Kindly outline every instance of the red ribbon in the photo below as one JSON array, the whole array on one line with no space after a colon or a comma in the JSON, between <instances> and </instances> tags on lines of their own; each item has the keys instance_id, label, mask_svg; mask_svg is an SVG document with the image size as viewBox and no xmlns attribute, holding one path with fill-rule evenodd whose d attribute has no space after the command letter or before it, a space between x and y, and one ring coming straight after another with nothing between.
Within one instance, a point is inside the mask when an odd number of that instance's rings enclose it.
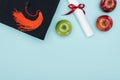
<instances>
[{"instance_id":1,"label":"red ribbon","mask_svg":"<svg viewBox=\"0 0 120 80\"><path fill-rule=\"evenodd\" d=\"M64 15L68 15L72 13L77 9L81 9L85 15L85 12L83 8L86 6L84 4L80 4L77 6L73 5L75 4L71 4L67 6L72 10L66 14Z\"/></svg>"}]
</instances>

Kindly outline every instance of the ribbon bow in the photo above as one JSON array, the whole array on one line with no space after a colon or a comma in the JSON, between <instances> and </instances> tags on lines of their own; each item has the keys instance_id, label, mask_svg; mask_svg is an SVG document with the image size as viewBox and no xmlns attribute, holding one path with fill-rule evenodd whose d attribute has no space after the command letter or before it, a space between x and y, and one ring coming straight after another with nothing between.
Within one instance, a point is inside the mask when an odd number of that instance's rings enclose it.
<instances>
[{"instance_id":1,"label":"ribbon bow","mask_svg":"<svg viewBox=\"0 0 120 80\"><path fill-rule=\"evenodd\" d=\"M72 10L66 14L64 15L68 15L72 13L77 9L81 9L85 15L85 12L83 8L86 6L84 4L80 4L77 6L73 5L75 4L71 4L67 6Z\"/></svg>"}]
</instances>

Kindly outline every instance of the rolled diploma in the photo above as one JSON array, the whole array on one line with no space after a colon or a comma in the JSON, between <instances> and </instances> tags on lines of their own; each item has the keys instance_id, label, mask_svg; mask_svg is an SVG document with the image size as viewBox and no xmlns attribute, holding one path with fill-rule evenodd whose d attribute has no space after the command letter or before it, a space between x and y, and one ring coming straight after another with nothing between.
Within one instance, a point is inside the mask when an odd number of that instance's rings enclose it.
<instances>
[{"instance_id":1,"label":"rolled diploma","mask_svg":"<svg viewBox=\"0 0 120 80\"><path fill-rule=\"evenodd\" d=\"M87 37L89 37L93 35L94 35L94 33L87 20L84 13L81 9L76 9L74 12L74 13L78 20L81 25L81 26ZM69 4L73 4L77 6L79 5L79 2L76 0L68 0Z\"/></svg>"}]
</instances>

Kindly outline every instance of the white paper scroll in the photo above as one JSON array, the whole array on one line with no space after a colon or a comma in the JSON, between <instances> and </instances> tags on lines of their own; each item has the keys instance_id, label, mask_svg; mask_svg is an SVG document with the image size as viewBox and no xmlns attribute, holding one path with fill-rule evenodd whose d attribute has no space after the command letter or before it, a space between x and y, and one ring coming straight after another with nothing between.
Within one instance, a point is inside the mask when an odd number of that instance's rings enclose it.
<instances>
[{"instance_id":1,"label":"white paper scroll","mask_svg":"<svg viewBox=\"0 0 120 80\"><path fill-rule=\"evenodd\" d=\"M87 37L89 37L93 35L94 35L94 33L88 22L84 13L81 9L76 9L74 12L74 13L78 20L81 25L81 26ZM76 0L68 0L69 4L75 4L73 5L78 6L79 4L80 3Z\"/></svg>"}]
</instances>

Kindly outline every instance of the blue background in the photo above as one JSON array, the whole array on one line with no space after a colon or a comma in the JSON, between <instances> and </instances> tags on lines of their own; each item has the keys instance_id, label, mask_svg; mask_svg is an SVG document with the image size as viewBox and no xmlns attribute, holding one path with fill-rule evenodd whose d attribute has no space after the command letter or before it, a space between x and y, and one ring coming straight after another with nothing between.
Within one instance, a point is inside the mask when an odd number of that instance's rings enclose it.
<instances>
[{"instance_id":1,"label":"blue background","mask_svg":"<svg viewBox=\"0 0 120 80\"><path fill-rule=\"evenodd\" d=\"M2 24L0 24L0 80L120 80L120 6L120 2L119 0L117 6L114 11L110 13L103 13L99 7L100 0L79 0L80 3L84 3L86 5L85 10L87 14L86 15L87 18L95 33L95 35L89 38L86 37L83 32L74 14L72 14L68 16L63 16L63 14L67 13L70 9L66 6L68 6L67 0L61 0L58 8L47 33L46 38L44 41L38 39L18 31ZM55 26L57 22L62 19L66 19L72 22L73 30L71 34L67 37L61 37L56 34L55 30ZM112 18L114 22L113 28L108 32L102 32L97 29L95 25L97 17L101 15L110 15Z\"/></svg>"}]
</instances>

